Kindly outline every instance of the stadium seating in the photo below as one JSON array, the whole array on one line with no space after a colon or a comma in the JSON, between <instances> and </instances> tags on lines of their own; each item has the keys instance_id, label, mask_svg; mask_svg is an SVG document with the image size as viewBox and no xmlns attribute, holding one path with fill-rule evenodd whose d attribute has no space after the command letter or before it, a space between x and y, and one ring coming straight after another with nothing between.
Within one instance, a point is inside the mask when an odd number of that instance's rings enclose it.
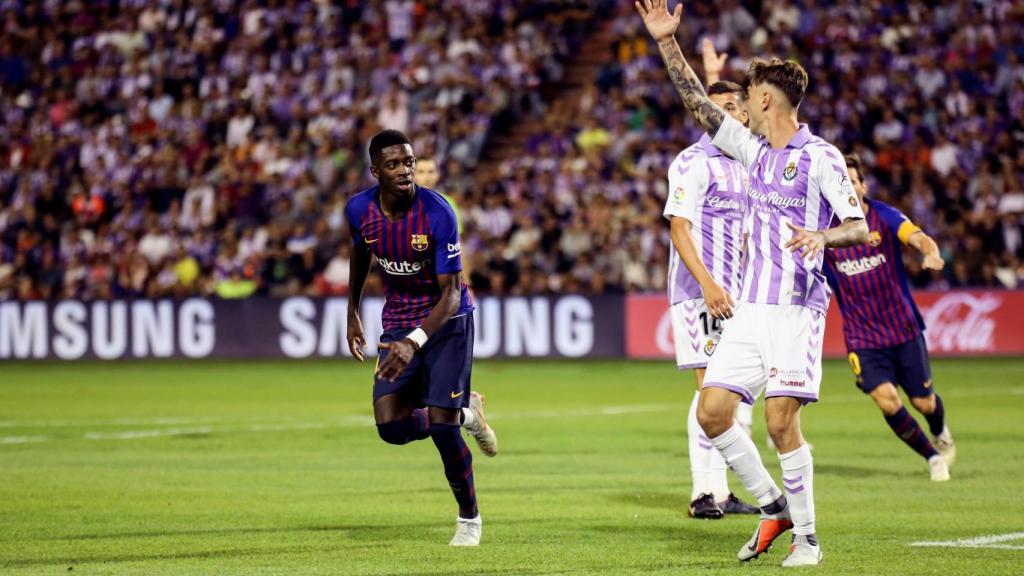
<instances>
[{"instance_id":1,"label":"stadium seating","mask_svg":"<svg viewBox=\"0 0 1024 576\"><path fill-rule=\"evenodd\" d=\"M0 8L0 273L0 299L150 297L207 294L225 297L344 294L347 286L348 232L341 212L347 196L372 182L366 169L365 145L382 126L407 130L418 153L437 156L444 167L441 187L461 203L473 285L480 293L609 292L662 290L670 245L660 211L666 194L664 172L674 155L700 134L684 113L629 3L560 1L390 0L212 2L199 9L188 3L135 0L127 2L4 2ZM866 159L873 194L897 205L936 237L954 265L933 276L908 261L915 285L1015 287L1024 279L1024 47L1024 13L1011 3L958 3L937 9L915 1L872 9L850 2L760 2L689 3L683 37L697 41L706 36L731 55L726 77L739 80L751 56L768 53L797 58L811 70L810 94L801 111L814 131Z\"/></svg>"}]
</instances>

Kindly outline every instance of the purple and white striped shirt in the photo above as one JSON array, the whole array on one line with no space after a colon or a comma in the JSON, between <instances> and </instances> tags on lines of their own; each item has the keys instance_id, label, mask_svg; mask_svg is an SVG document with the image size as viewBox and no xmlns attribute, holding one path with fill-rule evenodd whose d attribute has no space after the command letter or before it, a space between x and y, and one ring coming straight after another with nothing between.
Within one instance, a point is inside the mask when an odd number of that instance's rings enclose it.
<instances>
[{"instance_id":1,"label":"purple and white striped shirt","mask_svg":"<svg viewBox=\"0 0 1024 576\"><path fill-rule=\"evenodd\" d=\"M748 209L745 230L749 235L751 246L748 255L741 300L753 303L804 306L825 314L831 292L822 273L823 253L808 263L797 253L791 253L784 245L794 236L787 223L810 231L827 230L834 215L842 221L848 218L864 218L863 210L851 185L844 159L834 146L811 134L806 125L801 124L798 132L783 149L774 150L764 138L756 137L745 126L727 116L712 143L747 167L749 180Z\"/></svg>"},{"instance_id":2,"label":"purple and white striped shirt","mask_svg":"<svg viewBox=\"0 0 1024 576\"><path fill-rule=\"evenodd\" d=\"M745 169L740 163L724 155L705 134L697 143L682 151L672 162L669 169L669 194L663 214L666 218L679 217L689 220L691 224L691 233L704 263L713 279L735 298L739 297L742 283L743 222L747 207ZM670 304L703 297L699 284L686 267L677 250L672 249L670 258L668 285Z\"/></svg>"}]
</instances>

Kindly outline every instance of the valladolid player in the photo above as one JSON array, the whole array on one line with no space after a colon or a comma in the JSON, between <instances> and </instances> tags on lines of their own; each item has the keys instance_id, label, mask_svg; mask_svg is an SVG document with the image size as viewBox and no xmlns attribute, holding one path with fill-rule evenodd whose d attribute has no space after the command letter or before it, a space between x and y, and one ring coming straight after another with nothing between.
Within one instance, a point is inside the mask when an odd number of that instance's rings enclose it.
<instances>
[{"instance_id":1,"label":"valladolid player","mask_svg":"<svg viewBox=\"0 0 1024 576\"><path fill-rule=\"evenodd\" d=\"M373 389L373 409L379 436L387 443L400 445L430 437L438 450L446 476L459 507L456 532L449 544L457 546L478 546L482 532L482 521L477 507L471 454L461 434L461 426L469 430L486 456L497 454L496 436L484 419L482 396L470 390L474 334L472 301L461 279L461 250L454 211L439 194L414 184L416 158L408 138L401 132L386 129L372 138L369 148L372 174L380 183L351 197L344 213L350 226L354 248L351 264L351 291L348 306L348 343L353 356L362 362L366 344L358 311L372 257L376 259L383 277L386 299L382 315L383 330Z\"/></svg>"},{"instance_id":2,"label":"valladolid player","mask_svg":"<svg viewBox=\"0 0 1024 576\"><path fill-rule=\"evenodd\" d=\"M844 337L850 363L859 387L875 401L894 433L927 461L932 481L944 481L950 479L949 468L955 460L955 445L945 421L944 404L932 385L927 347L923 336L924 322L911 296L901 254L901 244L911 246L923 255L922 267L939 271L945 266L937 245L931 238L896 209L880 201L866 198L867 184L859 157L848 154L846 161L853 187L862 203L870 231L870 241L866 245L826 250L826 274L835 294L843 319ZM901 402L896 386L903 388L912 404L927 420L932 436L931 441Z\"/></svg>"},{"instance_id":3,"label":"valladolid player","mask_svg":"<svg viewBox=\"0 0 1024 576\"><path fill-rule=\"evenodd\" d=\"M711 136L714 145L740 162L748 171L748 217L749 247L740 300L714 356L710 359L698 409L698 423L761 507L762 516L751 540L738 551L739 560L749 560L767 551L775 539L792 527L794 540L782 567L817 565L823 560L815 525L812 456L800 430L800 411L805 403L817 401L820 383L822 339L829 292L822 270L823 249L856 245L868 240L868 231L859 202L850 184L843 158L836 148L814 135L796 117L809 80L806 72L797 62L755 59L750 65L747 107L750 129L730 117L709 99L698 77L688 65L674 36L682 14L681 4L670 14L664 0L645 0L634 2L666 65L672 83L687 108ZM751 403L764 392L767 428L778 450L786 494L778 487L762 463L757 447L733 418L738 401ZM829 229L834 214L842 224Z\"/></svg>"},{"instance_id":4,"label":"valladolid player","mask_svg":"<svg viewBox=\"0 0 1024 576\"><path fill-rule=\"evenodd\" d=\"M742 286L743 222L746 210L745 170L738 162L722 153L705 134L697 143L682 151L671 163L668 174L669 194L663 215L670 220L672 240L675 250L671 252L668 276L668 292L677 364L680 370L694 369L697 389L687 419L692 488L689 516L701 519L720 519L725 514L757 514L759 509L739 500L729 489L726 462L698 425L697 408L705 370L721 336L725 319L732 316L732 308ZM733 82L715 82L708 87L709 98L739 122L746 123L745 90ZM742 403L737 409L737 420L749 431L752 418L752 406Z\"/></svg>"}]
</instances>

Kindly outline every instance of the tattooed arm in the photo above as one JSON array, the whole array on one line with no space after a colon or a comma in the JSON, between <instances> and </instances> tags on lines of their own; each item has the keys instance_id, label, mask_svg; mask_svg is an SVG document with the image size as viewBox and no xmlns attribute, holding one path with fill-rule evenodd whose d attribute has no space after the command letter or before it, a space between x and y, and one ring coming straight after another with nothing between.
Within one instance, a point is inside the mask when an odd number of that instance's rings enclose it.
<instances>
[{"instance_id":1,"label":"tattooed arm","mask_svg":"<svg viewBox=\"0 0 1024 576\"><path fill-rule=\"evenodd\" d=\"M793 238L784 246L792 252L798 252L806 259L815 259L826 248L838 248L854 246L866 243L869 239L869 227L863 218L845 218L841 224L835 227L819 231L810 231L795 226L790 222L786 222L787 227L793 232Z\"/></svg>"},{"instance_id":2,"label":"tattooed arm","mask_svg":"<svg viewBox=\"0 0 1024 576\"><path fill-rule=\"evenodd\" d=\"M712 137L716 135L726 115L719 107L710 101L699 78L686 61L679 45L674 36L675 31L679 23L682 11L682 5L678 3L674 13L668 13L665 0L640 0L635 2L635 6L642 17L647 30L655 40L667 69L672 83L687 109L692 113L700 124Z\"/></svg>"}]
</instances>

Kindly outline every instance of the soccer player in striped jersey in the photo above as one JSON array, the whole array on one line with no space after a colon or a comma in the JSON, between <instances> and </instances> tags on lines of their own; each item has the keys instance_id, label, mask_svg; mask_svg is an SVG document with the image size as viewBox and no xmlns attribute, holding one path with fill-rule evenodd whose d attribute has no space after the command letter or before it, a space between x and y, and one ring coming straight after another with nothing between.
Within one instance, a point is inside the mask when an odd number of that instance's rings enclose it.
<instances>
[{"instance_id":1,"label":"soccer player in striped jersey","mask_svg":"<svg viewBox=\"0 0 1024 576\"><path fill-rule=\"evenodd\" d=\"M870 231L870 241L866 245L826 250L826 276L834 291L844 322L844 335L849 361L859 387L875 401L893 432L926 460L933 481L949 480L949 468L955 460L955 445L945 421L944 405L932 384L927 347L923 336L924 322L911 296L901 254L901 244L912 247L923 255L922 267L939 271L945 266L937 245L931 238L896 209L877 200L866 198L867 186L859 156L847 155L846 160L852 185L862 203ZM918 423L902 404L897 386L903 389L912 404L927 420L932 438L927 437Z\"/></svg>"},{"instance_id":2,"label":"soccer player in striped jersey","mask_svg":"<svg viewBox=\"0 0 1024 576\"><path fill-rule=\"evenodd\" d=\"M745 171L739 163L724 154L704 135L699 141L681 152L669 166L669 194L663 215L670 220L671 236L675 250L671 252L668 279L670 310L678 369L694 369L696 389L687 420L692 487L689 516L702 519L721 519L725 513L756 514L759 509L739 500L729 489L726 462L698 425L697 408L705 369L721 337L725 315L731 311L741 286L743 247L743 220L746 212ZM709 98L742 123L746 123L745 90L733 82L714 82L708 89ZM737 420L749 431L752 418L752 406L743 404L737 408Z\"/></svg>"},{"instance_id":3,"label":"soccer player in striped jersey","mask_svg":"<svg viewBox=\"0 0 1024 576\"><path fill-rule=\"evenodd\" d=\"M822 335L829 294L822 270L824 249L856 245L868 241L868 231L860 204L850 184L843 158L836 148L812 134L798 119L798 108L807 89L808 75L797 62L754 59L747 73L750 78L747 105L751 128L744 127L710 100L697 76L687 63L674 36L683 11L680 3L671 14L664 0L640 0L635 3L664 60L672 83L684 104L712 138L712 143L746 167L749 180L747 230L750 240L740 300L708 366L698 408L698 423L761 507L762 517L750 541L736 554L743 562L764 553L781 533L793 528L793 541L782 567L819 565L823 557L815 531L812 456L800 430L800 410L804 404L817 401L821 378ZM733 418L738 401L751 402L764 391L767 429L778 449L786 494L780 490L762 463L756 446ZM834 214L842 223L829 229Z\"/></svg>"},{"instance_id":4,"label":"soccer player in striped jersey","mask_svg":"<svg viewBox=\"0 0 1024 576\"><path fill-rule=\"evenodd\" d=\"M383 328L373 389L373 408L379 436L387 443L400 445L430 437L438 450L446 476L459 508L456 532L449 544L457 546L478 546L483 528L475 493L471 454L461 435L461 426L468 430L487 457L497 454L496 436L484 419L482 396L470 390L474 335L472 300L461 278L461 250L455 215L448 203L437 192L417 186L414 179L416 158L408 138L400 131L384 130L372 138L369 148L372 174L380 183L351 197L344 211L354 245L351 267L351 290L348 305L348 343L353 356L362 362L366 344L359 315L361 294L374 257L384 278L385 302L382 315Z\"/></svg>"}]
</instances>

